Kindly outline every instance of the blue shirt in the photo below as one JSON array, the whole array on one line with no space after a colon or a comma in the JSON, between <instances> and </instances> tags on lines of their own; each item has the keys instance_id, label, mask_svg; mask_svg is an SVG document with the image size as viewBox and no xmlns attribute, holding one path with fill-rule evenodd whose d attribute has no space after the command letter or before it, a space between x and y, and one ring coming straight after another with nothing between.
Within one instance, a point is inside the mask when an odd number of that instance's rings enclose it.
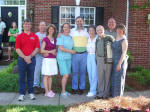
<instances>
[{"instance_id":1,"label":"blue shirt","mask_svg":"<svg viewBox=\"0 0 150 112\"><path fill-rule=\"evenodd\" d=\"M61 45L66 49L72 50L70 49L72 49L74 44L71 36L66 36L62 34L59 39L58 37L57 39L57 43L55 44L59 46L60 45ZM71 59L72 54L67 52L64 52L60 50L59 49L58 47L57 59Z\"/></svg>"}]
</instances>

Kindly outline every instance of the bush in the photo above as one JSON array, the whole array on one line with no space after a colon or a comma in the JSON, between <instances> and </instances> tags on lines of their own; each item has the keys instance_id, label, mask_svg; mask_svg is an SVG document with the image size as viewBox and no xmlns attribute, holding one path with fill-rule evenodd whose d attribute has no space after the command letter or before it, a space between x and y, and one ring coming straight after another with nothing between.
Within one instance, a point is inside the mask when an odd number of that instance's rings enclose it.
<instances>
[{"instance_id":1,"label":"bush","mask_svg":"<svg viewBox=\"0 0 150 112\"><path fill-rule=\"evenodd\" d=\"M18 75L16 74L12 74L13 67L17 64L17 60L13 60L15 61L11 63L7 68L3 69L0 73L0 91L11 92L13 92L16 91L14 92L18 91Z\"/></svg>"},{"instance_id":2,"label":"bush","mask_svg":"<svg viewBox=\"0 0 150 112\"><path fill-rule=\"evenodd\" d=\"M133 70L134 72L128 74L129 77L134 77L138 82L138 83L142 85L146 85L150 86L150 70L149 69L145 69L145 68L141 66L137 66L133 68Z\"/></svg>"}]
</instances>

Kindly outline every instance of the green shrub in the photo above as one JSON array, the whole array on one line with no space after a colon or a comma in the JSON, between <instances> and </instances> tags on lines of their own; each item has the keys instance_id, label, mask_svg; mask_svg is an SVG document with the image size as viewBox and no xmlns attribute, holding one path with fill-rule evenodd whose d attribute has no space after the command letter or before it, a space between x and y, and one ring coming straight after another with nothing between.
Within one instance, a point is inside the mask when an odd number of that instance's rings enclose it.
<instances>
[{"instance_id":1,"label":"green shrub","mask_svg":"<svg viewBox=\"0 0 150 112\"><path fill-rule=\"evenodd\" d=\"M139 65L137 66L136 66L132 68L133 72L140 71L141 71L145 68L140 65Z\"/></svg>"},{"instance_id":2,"label":"green shrub","mask_svg":"<svg viewBox=\"0 0 150 112\"><path fill-rule=\"evenodd\" d=\"M128 61L129 60L131 63L133 61L134 57L135 56L131 55L131 50L130 52L128 49L127 54L129 57Z\"/></svg>"},{"instance_id":3,"label":"green shrub","mask_svg":"<svg viewBox=\"0 0 150 112\"><path fill-rule=\"evenodd\" d=\"M17 55L16 50L14 50L13 53L13 57L15 60L18 59L18 53Z\"/></svg>"}]
</instances>

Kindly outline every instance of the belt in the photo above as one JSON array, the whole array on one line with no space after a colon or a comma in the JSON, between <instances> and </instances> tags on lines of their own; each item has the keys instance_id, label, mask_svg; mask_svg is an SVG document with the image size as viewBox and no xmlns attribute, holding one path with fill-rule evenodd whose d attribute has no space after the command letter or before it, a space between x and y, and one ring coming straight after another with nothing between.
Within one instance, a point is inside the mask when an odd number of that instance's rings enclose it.
<instances>
[{"instance_id":1,"label":"belt","mask_svg":"<svg viewBox=\"0 0 150 112\"><path fill-rule=\"evenodd\" d=\"M83 52L75 52L78 54L82 54L87 52L85 51Z\"/></svg>"}]
</instances>

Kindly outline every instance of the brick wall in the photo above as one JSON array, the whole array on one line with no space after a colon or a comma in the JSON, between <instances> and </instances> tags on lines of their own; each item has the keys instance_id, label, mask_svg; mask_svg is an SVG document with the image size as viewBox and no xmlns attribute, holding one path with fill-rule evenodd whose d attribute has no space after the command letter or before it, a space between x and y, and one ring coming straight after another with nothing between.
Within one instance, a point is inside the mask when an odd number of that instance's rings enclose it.
<instances>
[{"instance_id":1,"label":"brick wall","mask_svg":"<svg viewBox=\"0 0 150 112\"><path fill-rule=\"evenodd\" d=\"M34 19L33 26L33 30L34 32L38 31L38 26L39 22L43 20L46 21L47 24L51 23L51 6L57 5L60 6L75 6L75 0L27 0L27 8L28 18L29 16L29 10L32 9L34 10L34 16L33 21ZM81 4L79 5L83 6L104 7L104 24L106 24L109 17L110 17L111 13L111 1L109 0L81 0Z\"/></svg>"},{"instance_id":2,"label":"brick wall","mask_svg":"<svg viewBox=\"0 0 150 112\"><path fill-rule=\"evenodd\" d=\"M130 10L129 27L129 48L132 52L132 53L134 56L134 61L132 66L141 65L147 68L150 68L150 32L148 27L149 27L147 23L147 14L150 13L150 7L148 8L147 8L143 10L136 10L132 11ZM134 5L139 4L137 5L143 6L146 2L148 0L134 0L135 2L132 1L130 4L130 5Z\"/></svg>"}]
</instances>

